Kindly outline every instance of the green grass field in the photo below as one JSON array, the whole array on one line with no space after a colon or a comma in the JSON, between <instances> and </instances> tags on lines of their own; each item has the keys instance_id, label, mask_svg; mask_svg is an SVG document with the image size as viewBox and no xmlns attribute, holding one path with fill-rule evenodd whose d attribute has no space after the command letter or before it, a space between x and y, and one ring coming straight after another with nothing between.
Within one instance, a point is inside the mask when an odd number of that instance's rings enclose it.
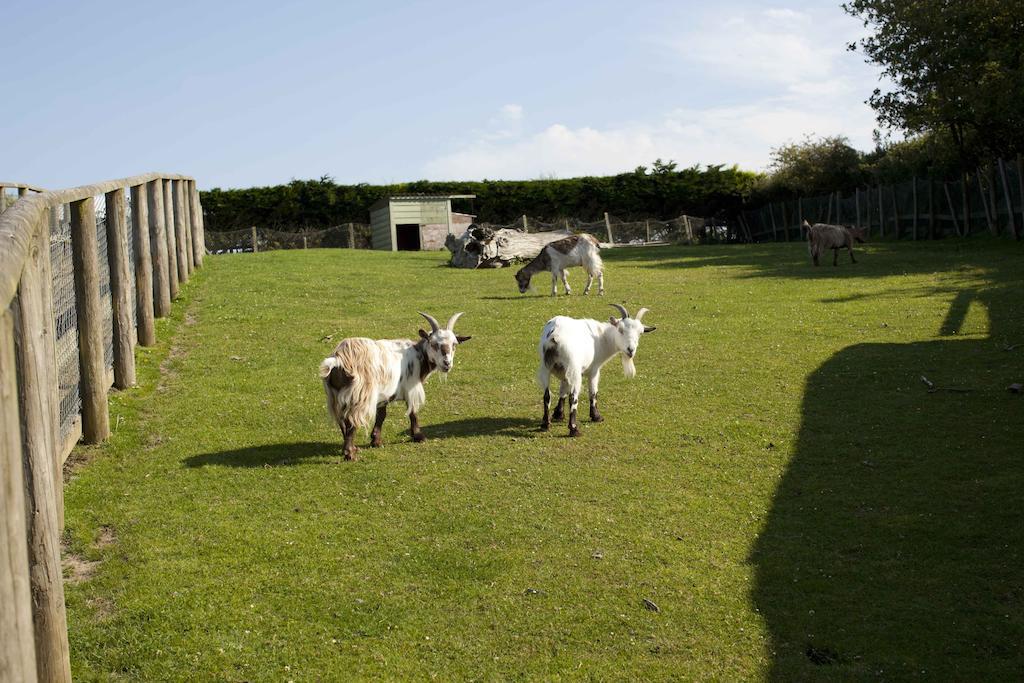
<instances>
[{"instance_id":1,"label":"green grass field","mask_svg":"<svg viewBox=\"0 0 1024 683\"><path fill-rule=\"evenodd\" d=\"M140 353L140 386L113 398L110 443L76 450L66 490L67 547L87 570L67 587L73 671L77 680L263 680L424 679L1012 680L1024 670L1024 397L1006 391L1011 382L1024 382L1024 247L1004 241L866 245L858 264L812 269L803 244L606 250L606 297L518 296L510 270L458 271L444 267L444 255L315 250L210 257L158 330L162 345ZM401 409L392 409L378 450L360 433L361 461L343 462L340 434L326 415L317 366L342 336L413 337L423 324L417 309L442 318L465 310L457 330L474 338L460 347L449 378L431 377L421 418L428 442L413 444ZM652 309L631 382L614 359L601 376L601 425L581 417L582 438L568 439L564 423L540 434L541 394L534 381L537 337L545 321L557 314L606 319L609 300ZM570 280L582 292L578 268Z\"/></svg>"}]
</instances>

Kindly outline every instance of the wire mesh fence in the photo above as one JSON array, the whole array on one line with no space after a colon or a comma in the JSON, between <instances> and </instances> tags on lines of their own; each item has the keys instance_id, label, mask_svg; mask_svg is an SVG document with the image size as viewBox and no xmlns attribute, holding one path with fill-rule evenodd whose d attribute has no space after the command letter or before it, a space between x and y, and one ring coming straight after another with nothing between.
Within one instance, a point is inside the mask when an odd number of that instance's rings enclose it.
<instances>
[{"instance_id":1,"label":"wire mesh fence","mask_svg":"<svg viewBox=\"0 0 1024 683\"><path fill-rule=\"evenodd\" d=\"M51 262L55 339L58 373L61 435L65 436L71 431L72 425L81 408L79 355L75 289L72 256L70 216L67 206L59 206L53 210L51 222Z\"/></svg>"},{"instance_id":2,"label":"wire mesh fence","mask_svg":"<svg viewBox=\"0 0 1024 683\"><path fill-rule=\"evenodd\" d=\"M728 227L724 223L717 225L704 218L683 215L669 220L648 219L644 220L624 221L610 215L607 220L585 221L575 218L563 218L547 221L524 216L514 223L496 223L482 222L471 224L495 230L508 229L532 233L560 231L591 234L604 244L617 246L678 243L695 244L729 239ZM206 249L213 254L244 253L285 249L340 248L372 249L369 224L347 223L317 230L304 229L288 230L260 227L229 231L208 231L205 235ZM468 224L455 227L455 233L460 236L468 228Z\"/></svg>"},{"instance_id":3,"label":"wire mesh fence","mask_svg":"<svg viewBox=\"0 0 1024 683\"><path fill-rule=\"evenodd\" d=\"M902 183L861 188L846 193L838 192L771 203L754 209L742 211L737 217L740 231L750 241L783 241L803 238L805 234L801 227L803 221L854 225L866 228L870 237L915 240L981 234L1020 236L1024 225L1024 166L1019 158L1015 161L998 160L955 179L914 178Z\"/></svg>"},{"instance_id":4,"label":"wire mesh fence","mask_svg":"<svg viewBox=\"0 0 1024 683\"><path fill-rule=\"evenodd\" d=\"M102 320L105 367L110 371L113 367L113 346L112 305L107 242L105 197L101 195L94 198L97 230L97 255L99 271L100 289L100 299L102 311Z\"/></svg>"},{"instance_id":5,"label":"wire mesh fence","mask_svg":"<svg viewBox=\"0 0 1024 683\"><path fill-rule=\"evenodd\" d=\"M260 227L230 231L206 231L205 240L207 250L214 254L239 253L285 249L326 248L371 248L369 224L347 223L318 230L303 229L291 231Z\"/></svg>"},{"instance_id":6,"label":"wire mesh fence","mask_svg":"<svg viewBox=\"0 0 1024 683\"><path fill-rule=\"evenodd\" d=\"M517 222L509 224L480 223L479 225L495 230L510 229L532 233L558 231L590 234L604 244L615 246L681 243L694 244L723 239L723 235L713 230L711 222L704 218L683 215L670 220L649 219L625 221L609 214L605 221L584 221L577 218L561 218L551 221L546 221L524 216Z\"/></svg>"}]
</instances>

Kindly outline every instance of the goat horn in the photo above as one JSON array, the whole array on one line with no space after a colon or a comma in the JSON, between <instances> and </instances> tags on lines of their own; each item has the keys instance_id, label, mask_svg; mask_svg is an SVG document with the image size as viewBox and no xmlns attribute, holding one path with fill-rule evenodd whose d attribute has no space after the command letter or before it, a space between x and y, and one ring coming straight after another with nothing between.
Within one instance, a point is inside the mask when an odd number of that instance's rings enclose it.
<instances>
[{"instance_id":1,"label":"goat horn","mask_svg":"<svg viewBox=\"0 0 1024 683\"><path fill-rule=\"evenodd\" d=\"M648 308L643 307L638 310L635 316L635 320L641 323L643 315L647 312L649 312Z\"/></svg>"},{"instance_id":2,"label":"goat horn","mask_svg":"<svg viewBox=\"0 0 1024 683\"><path fill-rule=\"evenodd\" d=\"M630 317L628 312L624 306L619 304L613 303L609 305L615 308L620 312L623 319L626 319Z\"/></svg>"},{"instance_id":3,"label":"goat horn","mask_svg":"<svg viewBox=\"0 0 1024 683\"><path fill-rule=\"evenodd\" d=\"M430 324L433 332L437 332L440 328L439 324L435 318L423 312L418 313L425 318Z\"/></svg>"},{"instance_id":4,"label":"goat horn","mask_svg":"<svg viewBox=\"0 0 1024 683\"><path fill-rule=\"evenodd\" d=\"M446 325L446 330L452 331L456 322L463 314L463 312L459 312L452 315L449 319Z\"/></svg>"}]
</instances>

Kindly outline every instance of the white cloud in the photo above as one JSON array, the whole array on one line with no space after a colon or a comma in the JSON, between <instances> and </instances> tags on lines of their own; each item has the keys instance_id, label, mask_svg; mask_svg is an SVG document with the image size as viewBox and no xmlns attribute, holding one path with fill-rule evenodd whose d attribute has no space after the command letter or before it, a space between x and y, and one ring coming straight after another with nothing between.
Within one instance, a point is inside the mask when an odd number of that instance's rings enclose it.
<instances>
[{"instance_id":1,"label":"white cloud","mask_svg":"<svg viewBox=\"0 0 1024 683\"><path fill-rule=\"evenodd\" d=\"M651 162L657 158L676 160L681 166L700 164L736 164L749 169L762 169L767 166L771 148L811 133L822 135L842 134L856 129L870 131L873 118L870 111L835 108L811 102L807 106L788 100L775 100L734 107L687 108L670 111L657 121L629 123L620 126L571 128L561 124L554 124L534 133L506 139L481 138L430 161L425 168L428 177L450 179L566 177L620 173ZM854 140L864 147L870 140Z\"/></svg>"},{"instance_id":2,"label":"white cloud","mask_svg":"<svg viewBox=\"0 0 1024 683\"><path fill-rule=\"evenodd\" d=\"M424 169L428 177L450 179L566 177L618 173L649 164L656 158L671 159L683 166L699 164L736 164L749 169L766 169L771 149L809 134L848 136L856 148L870 148L875 115L862 101L875 85L876 74L844 47L858 36L857 23L833 11L810 14L782 7L727 14L713 10L695 19L688 31L669 42L673 54L695 69L709 71L733 94L750 93L747 101L738 105L685 106L640 120L569 127L557 122L526 131L527 116L522 105L506 105L467 141L427 162Z\"/></svg>"},{"instance_id":3,"label":"white cloud","mask_svg":"<svg viewBox=\"0 0 1024 683\"><path fill-rule=\"evenodd\" d=\"M510 121L517 121L523 118L523 107L518 104L506 104L501 107L499 114L501 118Z\"/></svg>"}]
</instances>

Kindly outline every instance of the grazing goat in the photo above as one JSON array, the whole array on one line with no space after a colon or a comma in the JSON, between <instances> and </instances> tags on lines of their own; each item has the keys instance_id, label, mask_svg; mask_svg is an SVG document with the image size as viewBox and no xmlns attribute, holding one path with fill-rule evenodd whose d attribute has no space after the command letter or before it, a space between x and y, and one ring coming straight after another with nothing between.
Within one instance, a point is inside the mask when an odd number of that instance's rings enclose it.
<instances>
[{"instance_id":1,"label":"grazing goat","mask_svg":"<svg viewBox=\"0 0 1024 683\"><path fill-rule=\"evenodd\" d=\"M353 444L357 427L366 427L376 414L371 439L371 447L382 447L381 428L386 416L387 403L402 399L407 405L412 441L421 442L426 439L420 429L417 412L425 402L423 383L436 368L447 374L453 366L455 347L472 337L454 335L453 328L462 313L455 313L442 328L432 316L420 313L431 324L430 334L420 328L418 341L403 339L383 340L355 337L342 340L331 355L322 361L319 370L325 389L328 411L343 433L345 460L354 460L358 448Z\"/></svg>"},{"instance_id":2,"label":"grazing goat","mask_svg":"<svg viewBox=\"0 0 1024 683\"><path fill-rule=\"evenodd\" d=\"M819 266L819 256L823 250L833 249L834 255L833 265L837 267L838 250L842 248L848 249L852 264L857 262L853 253L853 246L854 240L863 244L866 240L866 230L862 228L857 228L846 226L818 223L812 226L805 220L802 226L807 230L808 238L808 248L814 265Z\"/></svg>"},{"instance_id":3,"label":"grazing goat","mask_svg":"<svg viewBox=\"0 0 1024 683\"><path fill-rule=\"evenodd\" d=\"M524 293L529 289L532 276L542 271L550 271L552 275L552 296L557 296L557 281L561 278L566 295L572 294L568 281L566 269L570 267L581 266L587 271L588 279L583 294L589 294L594 278L598 279L598 295L604 295L603 276L603 263L599 253L599 242L590 235L583 234L570 236L550 243L543 247L538 256L515 274L520 293Z\"/></svg>"},{"instance_id":4,"label":"grazing goat","mask_svg":"<svg viewBox=\"0 0 1024 683\"><path fill-rule=\"evenodd\" d=\"M638 347L640 335L657 329L642 325L642 317L649 309L641 308L633 319L620 304L610 304L622 314L621 320L612 316L607 324L591 319L580 319L558 316L548 321L543 329L539 343L540 365L537 375L538 381L544 389L543 401L544 409L541 431L549 431L551 420L562 420L566 395L570 399L569 435L574 437L580 434L577 422L577 409L583 375L589 378L590 418L593 422L603 421L596 404L601 367L615 355L621 352L624 372L627 378L635 376L634 357ZM560 379L559 399L553 415L549 415L550 397L549 383L552 373Z\"/></svg>"}]
</instances>

